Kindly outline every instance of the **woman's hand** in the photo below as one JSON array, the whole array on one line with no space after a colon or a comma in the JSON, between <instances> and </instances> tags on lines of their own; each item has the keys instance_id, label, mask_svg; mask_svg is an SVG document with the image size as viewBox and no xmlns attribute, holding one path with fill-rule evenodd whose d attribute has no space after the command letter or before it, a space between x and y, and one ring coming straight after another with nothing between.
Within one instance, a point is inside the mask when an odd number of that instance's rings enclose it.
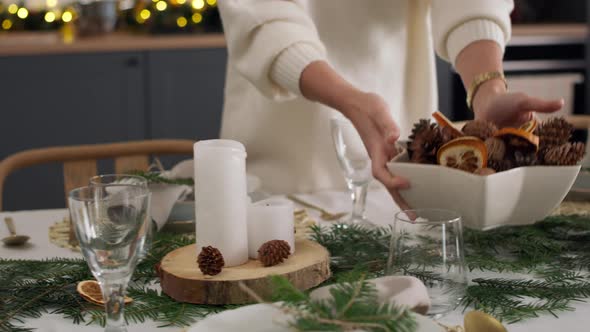
<instances>
[{"instance_id":1,"label":"woman's hand","mask_svg":"<svg viewBox=\"0 0 590 332\"><path fill-rule=\"evenodd\" d=\"M300 88L303 95L310 100L319 102L339 111L351 121L359 133L371 159L373 176L378 180L383 183L399 206L403 209L408 209L408 205L404 201L397 190L408 188L410 184L407 180L391 175L386 165L397 153L395 144L400 134L399 130L390 113L389 108L385 100L376 94L363 92L348 82L332 69L329 64L323 61L316 61L308 65L302 73L300 80Z\"/></svg>"},{"instance_id":2,"label":"woman's hand","mask_svg":"<svg viewBox=\"0 0 590 332\"><path fill-rule=\"evenodd\" d=\"M500 80L491 80L481 85L474 97L473 104L476 119L480 119L492 122L501 127L517 127L532 119L534 112L545 113L551 113L559 110L563 107L564 103L563 99L553 100L548 100L532 97L520 92L507 92L505 88L504 83Z\"/></svg>"},{"instance_id":3,"label":"woman's hand","mask_svg":"<svg viewBox=\"0 0 590 332\"><path fill-rule=\"evenodd\" d=\"M405 210L409 209L408 205L403 199L397 190L401 189L406 189L410 186L409 182L405 179L392 175L387 168L387 164L398 152L395 144L399 137L400 133L399 128L392 118L388 105L383 98L376 94L370 93L359 92L351 96L351 100L341 112L350 119L357 130L367 150L372 162L372 175L386 187L398 205Z\"/></svg>"}]
</instances>

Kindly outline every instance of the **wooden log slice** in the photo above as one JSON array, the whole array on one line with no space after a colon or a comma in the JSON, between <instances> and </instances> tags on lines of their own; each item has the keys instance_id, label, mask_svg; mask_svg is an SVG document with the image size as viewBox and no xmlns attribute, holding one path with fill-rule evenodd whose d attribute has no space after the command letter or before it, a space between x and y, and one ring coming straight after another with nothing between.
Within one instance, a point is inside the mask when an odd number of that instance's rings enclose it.
<instances>
[{"instance_id":1,"label":"wooden log slice","mask_svg":"<svg viewBox=\"0 0 590 332\"><path fill-rule=\"evenodd\" d=\"M297 240L295 244L296 252L282 263L271 267L265 267L257 260L251 260L240 266L224 268L221 273L215 276L207 276L202 274L198 267L197 260L198 251L195 244L186 246L173 251L166 255L161 262L160 271L161 285L163 292L177 301L199 304L241 304L254 302L239 286L239 282L243 282L247 286L263 297L270 295L272 291L268 276L275 275L285 276L295 287L303 291L318 285L329 278L331 274L329 267L329 252L322 246L314 241L306 240Z\"/></svg>"}]
</instances>

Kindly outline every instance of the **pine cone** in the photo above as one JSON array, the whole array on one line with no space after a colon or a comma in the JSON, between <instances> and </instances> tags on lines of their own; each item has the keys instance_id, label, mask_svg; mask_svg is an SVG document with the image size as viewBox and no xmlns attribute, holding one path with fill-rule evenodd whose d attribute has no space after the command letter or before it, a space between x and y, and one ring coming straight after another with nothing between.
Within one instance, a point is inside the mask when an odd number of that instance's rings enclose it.
<instances>
[{"instance_id":1,"label":"pine cone","mask_svg":"<svg viewBox=\"0 0 590 332\"><path fill-rule=\"evenodd\" d=\"M460 137L457 132L450 127L446 126L441 128L440 127L440 131L442 139L441 145L443 145L456 138Z\"/></svg>"},{"instance_id":2,"label":"pine cone","mask_svg":"<svg viewBox=\"0 0 590 332\"><path fill-rule=\"evenodd\" d=\"M536 153L523 153L519 151L515 151L514 154L514 161L515 167L533 166L538 164L538 161Z\"/></svg>"},{"instance_id":3,"label":"pine cone","mask_svg":"<svg viewBox=\"0 0 590 332\"><path fill-rule=\"evenodd\" d=\"M511 160L503 159L501 160L488 160L488 162L487 167L492 169L496 171L497 172L501 172L509 170L513 168L513 163Z\"/></svg>"},{"instance_id":4,"label":"pine cone","mask_svg":"<svg viewBox=\"0 0 590 332\"><path fill-rule=\"evenodd\" d=\"M486 138L485 143L488 153L488 159L491 160L502 160L505 158L506 154L506 146L505 142L501 139L493 137L491 137L487 139Z\"/></svg>"},{"instance_id":5,"label":"pine cone","mask_svg":"<svg viewBox=\"0 0 590 332\"><path fill-rule=\"evenodd\" d=\"M493 123L480 120L475 120L467 122L461 131L468 136L474 136L479 138L485 141L487 139L491 137L498 129Z\"/></svg>"},{"instance_id":6,"label":"pine cone","mask_svg":"<svg viewBox=\"0 0 590 332\"><path fill-rule=\"evenodd\" d=\"M202 248L197 260L199 267L203 274L213 276L219 274L222 270L223 265L224 267L224 261L223 257L221 253L218 249L211 246L207 246Z\"/></svg>"},{"instance_id":7,"label":"pine cone","mask_svg":"<svg viewBox=\"0 0 590 332\"><path fill-rule=\"evenodd\" d=\"M543 157L544 162L546 165L565 166L575 165L580 162L583 158L585 153L585 144L578 142L573 143L567 143L547 149Z\"/></svg>"},{"instance_id":8,"label":"pine cone","mask_svg":"<svg viewBox=\"0 0 590 332\"><path fill-rule=\"evenodd\" d=\"M284 259L287 259L290 254L290 246L286 241L282 240L272 240L265 243L259 248L258 253L258 258L265 267L273 266L283 262Z\"/></svg>"},{"instance_id":9,"label":"pine cone","mask_svg":"<svg viewBox=\"0 0 590 332\"><path fill-rule=\"evenodd\" d=\"M432 123L427 118L419 121L414 127L412 131L412 135L409 137L410 141L408 145L408 151L411 161L415 163L421 163L436 164L436 154L438 149L442 144L442 136L440 131L434 123Z\"/></svg>"},{"instance_id":10,"label":"pine cone","mask_svg":"<svg viewBox=\"0 0 590 332\"><path fill-rule=\"evenodd\" d=\"M563 118L559 117L550 119L542 123L537 129L535 133L539 137L539 141L540 149L544 150L543 149L562 145L568 142L572 135L574 129L572 125Z\"/></svg>"}]
</instances>

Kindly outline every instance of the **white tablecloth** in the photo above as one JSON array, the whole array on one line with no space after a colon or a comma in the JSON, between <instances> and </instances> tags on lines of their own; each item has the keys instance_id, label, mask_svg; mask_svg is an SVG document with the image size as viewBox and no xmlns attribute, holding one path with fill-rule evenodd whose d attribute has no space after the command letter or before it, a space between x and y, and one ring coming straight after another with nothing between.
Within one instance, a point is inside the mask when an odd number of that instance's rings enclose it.
<instances>
[{"instance_id":1,"label":"white tablecloth","mask_svg":"<svg viewBox=\"0 0 590 332\"><path fill-rule=\"evenodd\" d=\"M0 246L0 258L39 259L53 257L81 257L81 255L66 249L60 248L50 243L48 237L48 227L68 214L63 208L58 210L49 210L8 212L0 213L0 221L6 216L13 217L18 233L31 236L31 245L24 248L12 248ZM508 326L509 331L514 332L575 332L590 331L590 303L581 302L572 304L576 311L557 313L559 318L548 315L521 323L513 324ZM367 216L377 224L385 225L391 222L394 214L398 209L393 203L385 191L376 190L369 193L367 205ZM59 315L45 315L38 319L30 319L26 321L26 326L45 332L90 331L103 331L99 326L73 325L70 321L62 319ZM311 195L300 195L298 196L332 211L350 211L350 202L347 194L340 192L324 192ZM140 324L133 324L128 327L130 332L136 331L141 332L156 330L164 332L182 330L177 328L162 328L156 329L157 324L150 322ZM450 324L458 324L462 322L463 315L459 310L442 319L442 322ZM6 228L2 227L0 233L2 237L8 235ZM246 324L243 331L248 331Z\"/></svg>"}]
</instances>

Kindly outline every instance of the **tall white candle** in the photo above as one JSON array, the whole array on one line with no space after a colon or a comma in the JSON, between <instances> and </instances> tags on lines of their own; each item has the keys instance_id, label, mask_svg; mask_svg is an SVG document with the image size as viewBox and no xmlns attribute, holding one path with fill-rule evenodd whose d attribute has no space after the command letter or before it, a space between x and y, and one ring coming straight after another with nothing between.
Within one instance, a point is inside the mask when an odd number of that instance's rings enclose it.
<instances>
[{"instance_id":1,"label":"tall white candle","mask_svg":"<svg viewBox=\"0 0 590 332\"><path fill-rule=\"evenodd\" d=\"M246 186L246 168L245 164L246 154L244 146L240 142L229 140L206 140L195 143L194 150L196 242L198 253L205 246L212 246L220 250L224 258L226 268L227 267L240 265L248 261L247 215L249 203Z\"/></svg>"},{"instance_id":2,"label":"tall white candle","mask_svg":"<svg viewBox=\"0 0 590 332\"><path fill-rule=\"evenodd\" d=\"M293 203L285 199L273 198L257 202L251 205L248 212L248 234L249 254L250 258L256 259L258 256L258 250L263 243L272 240L283 240L287 242L291 249L291 254L295 252L294 233L294 217L293 213L294 209Z\"/></svg>"}]
</instances>

